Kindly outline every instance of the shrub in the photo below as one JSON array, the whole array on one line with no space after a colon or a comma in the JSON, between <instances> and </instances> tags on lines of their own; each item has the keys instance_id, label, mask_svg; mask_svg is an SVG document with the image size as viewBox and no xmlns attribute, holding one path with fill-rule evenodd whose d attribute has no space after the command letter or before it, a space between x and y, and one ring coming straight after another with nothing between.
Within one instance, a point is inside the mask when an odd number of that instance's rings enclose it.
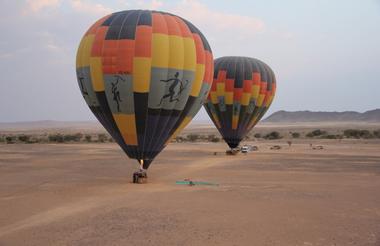
<instances>
[{"instance_id":1,"label":"shrub","mask_svg":"<svg viewBox=\"0 0 380 246\"><path fill-rule=\"evenodd\" d=\"M176 136L175 138L175 142L176 142L180 143L185 141L185 138L181 136Z\"/></svg>"},{"instance_id":2,"label":"shrub","mask_svg":"<svg viewBox=\"0 0 380 246\"><path fill-rule=\"evenodd\" d=\"M262 137L260 133L257 133L253 135L255 136L253 137L257 138L261 138Z\"/></svg>"},{"instance_id":3,"label":"shrub","mask_svg":"<svg viewBox=\"0 0 380 246\"><path fill-rule=\"evenodd\" d=\"M107 141L108 139L107 135L102 133L100 134L98 134L98 141L103 143Z\"/></svg>"},{"instance_id":4,"label":"shrub","mask_svg":"<svg viewBox=\"0 0 380 246\"><path fill-rule=\"evenodd\" d=\"M92 136L90 135L85 135L85 141L88 142L92 142Z\"/></svg>"},{"instance_id":5,"label":"shrub","mask_svg":"<svg viewBox=\"0 0 380 246\"><path fill-rule=\"evenodd\" d=\"M188 136L187 134L187 138L190 142L194 142L198 140L199 139L199 135L197 134L189 134Z\"/></svg>"},{"instance_id":6,"label":"shrub","mask_svg":"<svg viewBox=\"0 0 380 246\"><path fill-rule=\"evenodd\" d=\"M360 137L366 139L373 138L373 136L370 131L366 130L361 130L359 134L360 134Z\"/></svg>"},{"instance_id":7,"label":"shrub","mask_svg":"<svg viewBox=\"0 0 380 246\"><path fill-rule=\"evenodd\" d=\"M373 134L375 137L380 138L380 130L375 130L374 129Z\"/></svg>"},{"instance_id":8,"label":"shrub","mask_svg":"<svg viewBox=\"0 0 380 246\"><path fill-rule=\"evenodd\" d=\"M371 131L366 130L350 129L345 129L343 133L345 137L350 138L358 138L356 139L363 138L367 139L369 138L373 138L373 135L369 132Z\"/></svg>"},{"instance_id":9,"label":"shrub","mask_svg":"<svg viewBox=\"0 0 380 246\"><path fill-rule=\"evenodd\" d=\"M294 133L291 133L292 138L299 138L300 137L300 133L296 132L292 132Z\"/></svg>"},{"instance_id":10,"label":"shrub","mask_svg":"<svg viewBox=\"0 0 380 246\"><path fill-rule=\"evenodd\" d=\"M24 142L25 143L30 141L30 136L28 135L20 135L19 134L18 139L20 142Z\"/></svg>"},{"instance_id":11,"label":"shrub","mask_svg":"<svg viewBox=\"0 0 380 246\"><path fill-rule=\"evenodd\" d=\"M5 142L5 137L4 136L0 136L0 143Z\"/></svg>"},{"instance_id":12,"label":"shrub","mask_svg":"<svg viewBox=\"0 0 380 246\"><path fill-rule=\"evenodd\" d=\"M323 137L327 139L336 139L340 137L337 135L327 134L329 135L324 135Z\"/></svg>"},{"instance_id":13,"label":"shrub","mask_svg":"<svg viewBox=\"0 0 380 246\"><path fill-rule=\"evenodd\" d=\"M217 143L215 142L220 142L221 140L219 137L215 136L211 139L211 142Z\"/></svg>"},{"instance_id":14,"label":"shrub","mask_svg":"<svg viewBox=\"0 0 380 246\"><path fill-rule=\"evenodd\" d=\"M280 132L274 131L272 132L271 132L265 135L264 138L265 139L271 140L278 139L282 138L279 133Z\"/></svg>"},{"instance_id":15,"label":"shrub","mask_svg":"<svg viewBox=\"0 0 380 246\"><path fill-rule=\"evenodd\" d=\"M213 134L210 135L209 134L207 140L210 142L219 142L220 140L221 139Z\"/></svg>"},{"instance_id":16,"label":"shrub","mask_svg":"<svg viewBox=\"0 0 380 246\"><path fill-rule=\"evenodd\" d=\"M313 131L306 134L307 137L315 137L324 135L328 132L324 131L320 130L321 129L317 129Z\"/></svg>"},{"instance_id":17,"label":"shrub","mask_svg":"<svg viewBox=\"0 0 380 246\"><path fill-rule=\"evenodd\" d=\"M48 137L49 141L52 142L62 143L64 142L64 138L62 134L50 134Z\"/></svg>"},{"instance_id":18,"label":"shrub","mask_svg":"<svg viewBox=\"0 0 380 246\"><path fill-rule=\"evenodd\" d=\"M14 144L16 139L14 136L6 136L5 139L7 144Z\"/></svg>"}]
</instances>

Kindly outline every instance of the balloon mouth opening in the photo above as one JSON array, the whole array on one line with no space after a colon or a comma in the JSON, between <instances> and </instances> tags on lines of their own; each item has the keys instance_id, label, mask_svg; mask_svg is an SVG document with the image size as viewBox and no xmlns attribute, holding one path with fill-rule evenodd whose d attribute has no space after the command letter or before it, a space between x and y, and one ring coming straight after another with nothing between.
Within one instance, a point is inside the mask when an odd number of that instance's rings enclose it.
<instances>
[{"instance_id":1,"label":"balloon mouth opening","mask_svg":"<svg viewBox=\"0 0 380 246\"><path fill-rule=\"evenodd\" d=\"M151 159L137 159L141 171L147 171L147 170L149 167L152 161Z\"/></svg>"},{"instance_id":2,"label":"balloon mouth opening","mask_svg":"<svg viewBox=\"0 0 380 246\"><path fill-rule=\"evenodd\" d=\"M139 167L140 171L143 171L144 169L144 160L143 159L139 159L138 161L140 165Z\"/></svg>"}]
</instances>

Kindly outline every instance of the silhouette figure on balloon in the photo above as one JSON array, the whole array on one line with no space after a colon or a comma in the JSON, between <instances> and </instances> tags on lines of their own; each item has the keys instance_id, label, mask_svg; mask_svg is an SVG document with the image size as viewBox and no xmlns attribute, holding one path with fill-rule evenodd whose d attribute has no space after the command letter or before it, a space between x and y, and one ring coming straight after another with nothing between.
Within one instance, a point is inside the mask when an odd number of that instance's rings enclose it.
<instances>
[{"instance_id":1,"label":"silhouette figure on balloon","mask_svg":"<svg viewBox=\"0 0 380 246\"><path fill-rule=\"evenodd\" d=\"M116 102L117 106L117 111L120 112L120 102L122 102L121 98L120 97L120 91L119 91L117 86L119 82L119 79L122 79L120 80L125 81L125 79L124 79L120 76L119 75L115 75L116 79L117 78L115 83L110 82L112 86L111 91L113 95L113 100Z\"/></svg>"},{"instance_id":2,"label":"silhouette figure on balloon","mask_svg":"<svg viewBox=\"0 0 380 246\"><path fill-rule=\"evenodd\" d=\"M173 78L165 80L161 80L159 81L167 83L173 81L169 88L169 92L162 97L160 103L157 105L159 106L161 105L164 99L170 97L169 100L169 102L178 101L181 94L186 88L189 82L187 79L185 84L184 85L183 81L178 78L179 74L179 72L176 72ZM175 89L178 85L179 83L180 87L178 93L176 93Z\"/></svg>"},{"instance_id":3,"label":"silhouette figure on balloon","mask_svg":"<svg viewBox=\"0 0 380 246\"><path fill-rule=\"evenodd\" d=\"M88 93L83 83L84 77L80 77L78 78L80 83L81 88L80 88L83 95L88 95Z\"/></svg>"}]
</instances>

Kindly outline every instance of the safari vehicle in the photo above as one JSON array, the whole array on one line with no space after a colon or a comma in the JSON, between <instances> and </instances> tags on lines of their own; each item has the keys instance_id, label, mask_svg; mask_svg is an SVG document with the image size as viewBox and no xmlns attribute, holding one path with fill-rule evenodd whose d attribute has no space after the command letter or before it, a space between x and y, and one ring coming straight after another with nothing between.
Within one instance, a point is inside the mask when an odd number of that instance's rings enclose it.
<instances>
[{"instance_id":1,"label":"safari vehicle","mask_svg":"<svg viewBox=\"0 0 380 246\"><path fill-rule=\"evenodd\" d=\"M241 149L241 153L245 153L244 154L248 153L249 149L249 147L247 146L242 146Z\"/></svg>"}]
</instances>

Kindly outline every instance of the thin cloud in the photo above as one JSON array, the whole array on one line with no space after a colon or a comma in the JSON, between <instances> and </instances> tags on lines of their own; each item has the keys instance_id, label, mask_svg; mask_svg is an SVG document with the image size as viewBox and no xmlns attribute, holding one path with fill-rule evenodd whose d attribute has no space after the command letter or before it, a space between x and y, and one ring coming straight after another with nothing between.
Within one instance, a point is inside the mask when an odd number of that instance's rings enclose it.
<instances>
[{"instance_id":1,"label":"thin cloud","mask_svg":"<svg viewBox=\"0 0 380 246\"><path fill-rule=\"evenodd\" d=\"M60 0L26 0L26 5L22 12L24 15L30 13L35 13L39 12L43 9L50 8L54 9L60 6L60 5L62 1Z\"/></svg>"},{"instance_id":2,"label":"thin cloud","mask_svg":"<svg viewBox=\"0 0 380 246\"><path fill-rule=\"evenodd\" d=\"M70 3L70 5L74 11L88 14L95 15L105 15L113 12L113 10L101 4L97 3L92 3L87 1L79 0L71 0Z\"/></svg>"},{"instance_id":3,"label":"thin cloud","mask_svg":"<svg viewBox=\"0 0 380 246\"><path fill-rule=\"evenodd\" d=\"M135 5L139 8L145 9L156 10L163 7L164 5L165 4L161 1L157 0L147 1L139 0L135 2Z\"/></svg>"},{"instance_id":4,"label":"thin cloud","mask_svg":"<svg viewBox=\"0 0 380 246\"><path fill-rule=\"evenodd\" d=\"M183 0L180 4L175 7L172 11L177 14L189 20L198 26L207 26L208 29L218 32L226 31L234 33L238 33L242 35L249 35L253 34L258 33L264 30L265 26L264 22L260 19L248 16L232 14L217 11L209 8L204 4L199 1L195 0Z\"/></svg>"}]
</instances>

